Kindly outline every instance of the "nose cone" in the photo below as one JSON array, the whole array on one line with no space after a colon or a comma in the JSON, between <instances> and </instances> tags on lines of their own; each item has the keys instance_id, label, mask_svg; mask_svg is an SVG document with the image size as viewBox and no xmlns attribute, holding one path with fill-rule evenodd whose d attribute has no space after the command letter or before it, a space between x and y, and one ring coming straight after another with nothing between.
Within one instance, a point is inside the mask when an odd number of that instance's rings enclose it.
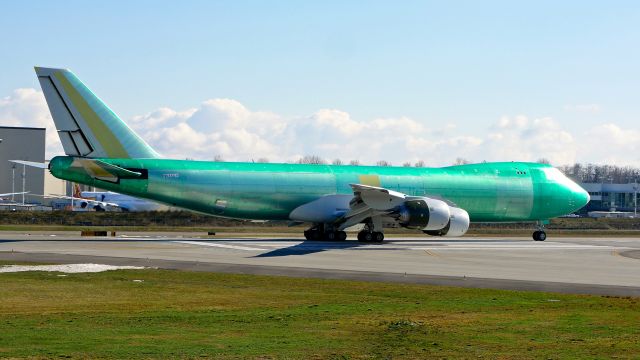
<instances>
[{"instance_id":1,"label":"nose cone","mask_svg":"<svg viewBox=\"0 0 640 360\"><path fill-rule=\"evenodd\" d=\"M583 188L576 184L577 189L573 190L572 195L576 208L576 209L573 211L578 210L587 205L590 200L590 196L587 191L586 192Z\"/></svg>"}]
</instances>

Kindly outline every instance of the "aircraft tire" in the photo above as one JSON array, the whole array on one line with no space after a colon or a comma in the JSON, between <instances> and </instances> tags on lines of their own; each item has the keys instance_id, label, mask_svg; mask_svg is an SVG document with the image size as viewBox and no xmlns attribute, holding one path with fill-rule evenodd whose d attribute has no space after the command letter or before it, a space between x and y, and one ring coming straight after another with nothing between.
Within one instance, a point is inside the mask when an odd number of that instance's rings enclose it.
<instances>
[{"instance_id":1,"label":"aircraft tire","mask_svg":"<svg viewBox=\"0 0 640 360\"><path fill-rule=\"evenodd\" d=\"M533 233L533 240L536 241L545 241L546 239L546 232L538 230Z\"/></svg>"},{"instance_id":2,"label":"aircraft tire","mask_svg":"<svg viewBox=\"0 0 640 360\"><path fill-rule=\"evenodd\" d=\"M330 241L336 241L338 236L337 237L337 232L329 231L330 232L326 232L324 235L325 240Z\"/></svg>"},{"instance_id":3,"label":"aircraft tire","mask_svg":"<svg viewBox=\"0 0 640 360\"><path fill-rule=\"evenodd\" d=\"M345 241L347 238L347 233L344 231L338 231L337 234L338 235L337 238L338 241Z\"/></svg>"},{"instance_id":4,"label":"aircraft tire","mask_svg":"<svg viewBox=\"0 0 640 360\"><path fill-rule=\"evenodd\" d=\"M305 239L311 241L316 241L321 240L321 233L316 230L306 230L304 233Z\"/></svg>"},{"instance_id":5,"label":"aircraft tire","mask_svg":"<svg viewBox=\"0 0 640 360\"><path fill-rule=\"evenodd\" d=\"M374 241L374 237L372 232L367 231L363 231L358 234L358 241L366 243L370 243Z\"/></svg>"},{"instance_id":6,"label":"aircraft tire","mask_svg":"<svg viewBox=\"0 0 640 360\"><path fill-rule=\"evenodd\" d=\"M374 232L373 235L373 242L379 243L383 242L384 238L384 234L381 232Z\"/></svg>"}]
</instances>

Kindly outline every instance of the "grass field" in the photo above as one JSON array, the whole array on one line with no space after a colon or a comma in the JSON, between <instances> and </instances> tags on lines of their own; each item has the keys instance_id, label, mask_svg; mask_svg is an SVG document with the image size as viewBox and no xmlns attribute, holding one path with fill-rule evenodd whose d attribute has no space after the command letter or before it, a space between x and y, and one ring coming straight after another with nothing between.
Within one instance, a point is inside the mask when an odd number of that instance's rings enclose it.
<instances>
[{"instance_id":1,"label":"grass field","mask_svg":"<svg viewBox=\"0 0 640 360\"><path fill-rule=\"evenodd\" d=\"M40 272L0 274L0 358L246 358L263 359L298 358L302 359L453 358L530 359L549 358L638 358L640 354L640 299L410 285L154 270L120 271L92 274L61 274Z\"/></svg>"}]
</instances>

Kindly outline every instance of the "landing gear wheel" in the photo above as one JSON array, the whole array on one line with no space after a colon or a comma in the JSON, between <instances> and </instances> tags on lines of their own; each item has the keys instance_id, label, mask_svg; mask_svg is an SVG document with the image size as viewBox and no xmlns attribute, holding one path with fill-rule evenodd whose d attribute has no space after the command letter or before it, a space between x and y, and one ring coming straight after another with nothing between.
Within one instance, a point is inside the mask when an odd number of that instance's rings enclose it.
<instances>
[{"instance_id":1,"label":"landing gear wheel","mask_svg":"<svg viewBox=\"0 0 640 360\"><path fill-rule=\"evenodd\" d=\"M337 232L329 231L324 234L325 236L325 240L330 241L336 241L338 236L337 237Z\"/></svg>"},{"instance_id":2,"label":"landing gear wheel","mask_svg":"<svg viewBox=\"0 0 640 360\"><path fill-rule=\"evenodd\" d=\"M347 233L344 231L338 231L337 234L337 240L340 241L345 241L347 238Z\"/></svg>"},{"instance_id":3,"label":"landing gear wheel","mask_svg":"<svg viewBox=\"0 0 640 360\"><path fill-rule=\"evenodd\" d=\"M374 240L373 233L368 231L365 231L358 233L358 241L368 243L372 242Z\"/></svg>"},{"instance_id":4,"label":"landing gear wheel","mask_svg":"<svg viewBox=\"0 0 640 360\"><path fill-rule=\"evenodd\" d=\"M316 241L321 240L321 234L319 231L315 230L308 230L304 232L304 237L305 235L306 240L312 241Z\"/></svg>"},{"instance_id":5,"label":"landing gear wheel","mask_svg":"<svg viewBox=\"0 0 640 360\"><path fill-rule=\"evenodd\" d=\"M374 232L372 233L373 237L373 241L379 243L381 243L384 239L384 234L381 232Z\"/></svg>"},{"instance_id":6,"label":"landing gear wheel","mask_svg":"<svg viewBox=\"0 0 640 360\"><path fill-rule=\"evenodd\" d=\"M546 232L540 230L533 232L533 240L536 241L545 241L546 239Z\"/></svg>"}]
</instances>

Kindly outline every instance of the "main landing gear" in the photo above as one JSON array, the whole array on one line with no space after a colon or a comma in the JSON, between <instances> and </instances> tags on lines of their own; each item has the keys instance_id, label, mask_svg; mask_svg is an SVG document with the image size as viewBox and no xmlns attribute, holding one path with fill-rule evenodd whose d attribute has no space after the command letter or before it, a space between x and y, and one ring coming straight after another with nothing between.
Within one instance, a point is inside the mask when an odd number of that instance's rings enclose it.
<instances>
[{"instance_id":1,"label":"main landing gear","mask_svg":"<svg viewBox=\"0 0 640 360\"><path fill-rule=\"evenodd\" d=\"M547 236L545 231L544 230L544 226L542 222L538 222L537 225L537 230L533 233L532 237L534 241L545 241Z\"/></svg>"},{"instance_id":2,"label":"main landing gear","mask_svg":"<svg viewBox=\"0 0 640 360\"><path fill-rule=\"evenodd\" d=\"M368 243L381 243L384 239L384 235L382 231L376 231L378 230L382 230L382 224L379 217L376 217L367 219L365 226L363 230L359 232L357 238L359 242Z\"/></svg>"},{"instance_id":3,"label":"main landing gear","mask_svg":"<svg viewBox=\"0 0 640 360\"><path fill-rule=\"evenodd\" d=\"M384 235L382 232L368 231L364 230L366 231L363 231L359 232L357 238L359 242L368 243L381 243L384 239Z\"/></svg>"},{"instance_id":4,"label":"main landing gear","mask_svg":"<svg viewBox=\"0 0 640 360\"><path fill-rule=\"evenodd\" d=\"M303 232L306 240L315 241L342 241L346 240L347 236L346 232L336 230L332 228L326 227L322 224L316 225Z\"/></svg>"}]
</instances>

